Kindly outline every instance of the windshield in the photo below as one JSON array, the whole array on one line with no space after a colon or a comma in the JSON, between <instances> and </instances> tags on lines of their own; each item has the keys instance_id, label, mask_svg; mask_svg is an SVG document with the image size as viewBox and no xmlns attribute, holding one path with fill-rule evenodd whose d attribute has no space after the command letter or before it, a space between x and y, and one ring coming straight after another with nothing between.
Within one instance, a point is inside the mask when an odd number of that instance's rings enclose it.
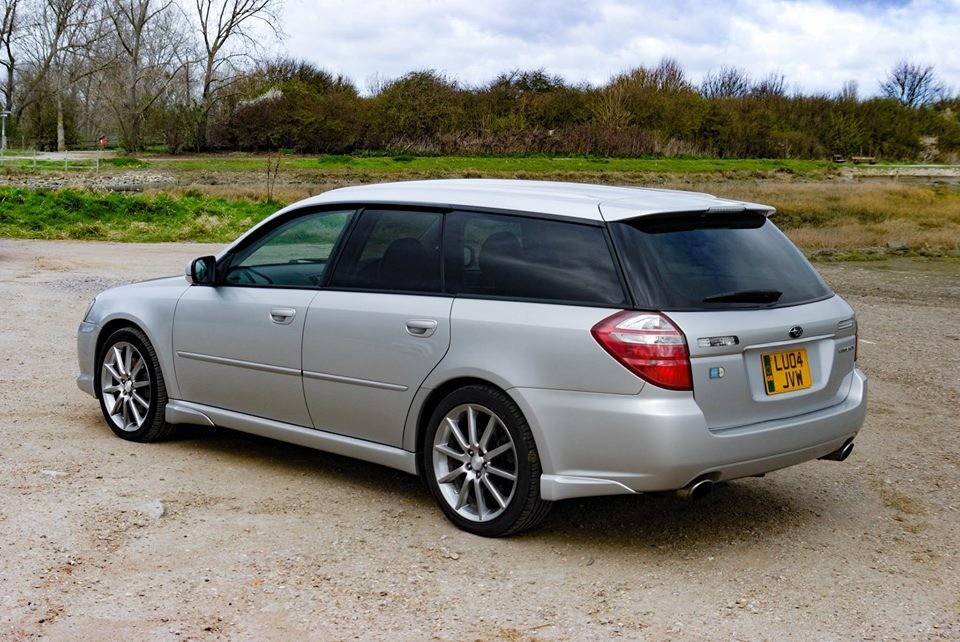
<instances>
[{"instance_id":1,"label":"windshield","mask_svg":"<svg viewBox=\"0 0 960 642\"><path fill-rule=\"evenodd\" d=\"M802 254L762 213L742 213L729 215L703 214L664 215L648 216L611 224L611 228L639 307L666 310L707 310L789 306L827 298L833 293Z\"/></svg>"}]
</instances>

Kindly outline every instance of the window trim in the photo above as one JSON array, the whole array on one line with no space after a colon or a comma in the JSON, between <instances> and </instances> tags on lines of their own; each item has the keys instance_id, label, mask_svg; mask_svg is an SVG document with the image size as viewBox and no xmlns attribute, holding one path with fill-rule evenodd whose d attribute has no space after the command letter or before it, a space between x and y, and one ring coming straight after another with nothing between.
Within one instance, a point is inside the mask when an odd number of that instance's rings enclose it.
<instances>
[{"instance_id":1,"label":"window trim","mask_svg":"<svg viewBox=\"0 0 960 642\"><path fill-rule=\"evenodd\" d=\"M304 290L319 290L416 296L485 300L609 309L637 309L636 298L626 274L626 268L621 259L617 242L607 221L518 209L421 202L371 201L346 201L307 206L290 211L260 226L254 228L234 246L230 248L217 260L216 287L225 287ZM624 299L623 304L485 294L453 293L448 290L446 256L448 215L459 212L551 221L601 229L607 250L613 260L613 264ZM337 286L330 285L339 267L346 247L353 238L363 214L369 210L418 211L437 213L441 216L440 244L440 290L433 292ZM293 219L318 213L345 211L353 212L331 251L322 279L316 286L275 286L263 284L234 284L223 281L225 273L235 256L277 228L286 224Z\"/></svg>"}]
</instances>

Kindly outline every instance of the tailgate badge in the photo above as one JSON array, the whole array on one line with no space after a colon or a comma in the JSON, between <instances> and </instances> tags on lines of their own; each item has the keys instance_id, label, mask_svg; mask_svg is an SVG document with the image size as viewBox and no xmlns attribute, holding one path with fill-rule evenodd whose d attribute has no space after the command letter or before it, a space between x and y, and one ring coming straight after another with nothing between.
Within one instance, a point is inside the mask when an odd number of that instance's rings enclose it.
<instances>
[{"instance_id":1,"label":"tailgate badge","mask_svg":"<svg viewBox=\"0 0 960 642\"><path fill-rule=\"evenodd\" d=\"M738 345L739 343L739 337L732 335L730 336L702 337L698 339L698 346L703 348L722 347Z\"/></svg>"},{"instance_id":2,"label":"tailgate badge","mask_svg":"<svg viewBox=\"0 0 960 642\"><path fill-rule=\"evenodd\" d=\"M723 377L725 373L724 367L711 367L709 371L709 375L710 379L718 379Z\"/></svg>"},{"instance_id":3,"label":"tailgate badge","mask_svg":"<svg viewBox=\"0 0 960 642\"><path fill-rule=\"evenodd\" d=\"M804 330L801 326L797 325L792 327L789 331L789 336L795 339L800 338L803 334Z\"/></svg>"}]
</instances>

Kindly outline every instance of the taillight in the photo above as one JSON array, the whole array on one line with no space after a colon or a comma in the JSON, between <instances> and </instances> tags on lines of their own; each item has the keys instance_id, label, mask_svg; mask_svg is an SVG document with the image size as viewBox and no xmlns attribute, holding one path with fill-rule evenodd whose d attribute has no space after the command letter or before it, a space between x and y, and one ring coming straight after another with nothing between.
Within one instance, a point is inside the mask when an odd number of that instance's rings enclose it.
<instances>
[{"instance_id":1,"label":"taillight","mask_svg":"<svg viewBox=\"0 0 960 642\"><path fill-rule=\"evenodd\" d=\"M625 310L617 313L601 321L592 328L591 333L601 346L626 368L643 379L657 386L673 390L692 390L692 379L688 349L685 337L669 318L662 314Z\"/></svg>"}]
</instances>

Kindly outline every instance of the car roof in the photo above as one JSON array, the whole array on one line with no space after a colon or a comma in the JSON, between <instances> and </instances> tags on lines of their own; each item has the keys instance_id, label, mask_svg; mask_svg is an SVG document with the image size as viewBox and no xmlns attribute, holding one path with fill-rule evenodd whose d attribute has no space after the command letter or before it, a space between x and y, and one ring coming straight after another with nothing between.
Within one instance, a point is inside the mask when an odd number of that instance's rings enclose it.
<instances>
[{"instance_id":1,"label":"car roof","mask_svg":"<svg viewBox=\"0 0 960 642\"><path fill-rule=\"evenodd\" d=\"M335 189L310 198L296 205L331 204L399 204L508 210L570 217L596 221L615 221L653 214L676 213L725 213L751 211L769 215L775 211L772 207L748 202L722 199L704 193L662 189L561 182L494 179L439 179L360 185Z\"/></svg>"}]
</instances>

